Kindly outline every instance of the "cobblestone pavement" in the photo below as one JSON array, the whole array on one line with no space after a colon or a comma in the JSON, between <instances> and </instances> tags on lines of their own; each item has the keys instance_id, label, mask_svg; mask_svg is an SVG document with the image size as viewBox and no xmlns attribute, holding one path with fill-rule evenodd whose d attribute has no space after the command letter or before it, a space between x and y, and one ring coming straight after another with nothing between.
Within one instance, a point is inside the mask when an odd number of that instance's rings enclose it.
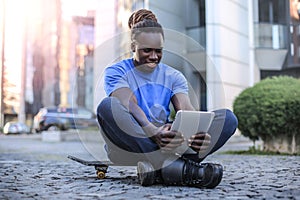
<instances>
[{"instance_id":1,"label":"cobblestone pavement","mask_svg":"<svg viewBox=\"0 0 300 200\"><path fill-rule=\"evenodd\" d=\"M93 167L84 166L66 158L68 154L74 155L85 158L90 157L91 146L95 145L100 147L99 143L94 142L83 142L76 140L57 142L46 142L42 141L40 136L35 135L9 136L0 135L0 199L171 199L289 199L300 199L300 156L259 156L233 155L218 153L208 157L204 162L215 162L224 165L224 173L222 182L214 189L201 189L190 187L181 187L157 185L148 187L143 187L138 184L135 167L110 167L106 179L97 179ZM236 142L228 142L220 152L230 149L248 148L250 142L241 141Z\"/></svg>"}]
</instances>

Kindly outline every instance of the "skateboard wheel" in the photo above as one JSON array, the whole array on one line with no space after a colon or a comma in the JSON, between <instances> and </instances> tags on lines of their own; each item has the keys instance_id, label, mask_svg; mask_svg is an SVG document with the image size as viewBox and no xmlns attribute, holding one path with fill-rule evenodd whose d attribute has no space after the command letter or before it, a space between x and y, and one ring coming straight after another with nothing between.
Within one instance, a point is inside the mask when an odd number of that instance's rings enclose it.
<instances>
[{"instance_id":1,"label":"skateboard wheel","mask_svg":"<svg viewBox=\"0 0 300 200\"><path fill-rule=\"evenodd\" d=\"M97 171L97 177L100 179L104 179L105 177L105 172L101 171Z\"/></svg>"}]
</instances>

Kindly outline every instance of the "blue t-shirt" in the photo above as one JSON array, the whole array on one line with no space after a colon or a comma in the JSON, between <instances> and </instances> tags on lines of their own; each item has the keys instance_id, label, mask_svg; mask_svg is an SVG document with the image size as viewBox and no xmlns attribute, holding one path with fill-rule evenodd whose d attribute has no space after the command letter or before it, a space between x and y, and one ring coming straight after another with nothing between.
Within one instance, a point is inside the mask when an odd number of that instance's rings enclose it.
<instances>
[{"instance_id":1,"label":"blue t-shirt","mask_svg":"<svg viewBox=\"0 0 300 200\"><path fill-rule=\"evenodd\" d=\"M179 93L183 93L188 94L188 87L187 82L185 78L182 73L175 69L163 63L159 63L153 72L149 73L143 72L139 70L134 66L132 58L123 60L105 69L105 79L104 88L107 95L110 96L112 92L117 89L126 87L131 89L137 99L138 104L145 113L149 121L155 124L160 125L164 124L167 122L170 112L169 106L171 98L174 94Z\"/></svg>"}]
</instances>

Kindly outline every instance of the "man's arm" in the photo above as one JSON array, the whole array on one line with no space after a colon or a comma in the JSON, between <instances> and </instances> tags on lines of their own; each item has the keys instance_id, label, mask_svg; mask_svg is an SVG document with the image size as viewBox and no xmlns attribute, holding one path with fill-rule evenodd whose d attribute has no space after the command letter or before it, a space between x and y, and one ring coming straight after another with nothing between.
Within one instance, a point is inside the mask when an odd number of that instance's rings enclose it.
<instances>
[{"instance_id":1,"label":"man's arm","mask_svg":"<svg viewBox=\"0 0 300 200\"><path fill-rule=\"evenodd\" d=\"M190 101L190 99L188 95L183 93L178 93L174 95L171 99L171 101L173 105L176 112L179 110L195 110L195 109L192 105Z\"/></svg>"},{"instance_id":2,"label":"man's arm","mask_svg":"<svg viewBox=\"0 0 300 200\"><path fill-rule=\"evenodd\" d=\"M128 88L119 88L112 93L111 96L118 98L122 104L126 107L133 116L144 130L148 137L152 138L160 147L161 148L165 150L171 150L178 146L183 142L183 138L181 134L182 133L171 131L170 130L171 125L170 124L166 124L160 127L157 127L150 122L142 109L138 106L136 97L135 96L132 91Z\"/></svg>"},{"instance_id":3,"label":"man's arm","mask_svg":"<svg viewBox=\"0 0 300 200\"><path fill-rule=\"evenodd\" d=\"M117 98L120 100L121 104L125 106L137 121L142 127L147 125L150 123L142 109L138 106L136 97L135 96L132 91L128 88L127 88L123 87L125 88L120 88L114 91L111 95L112 96Z\"/></svg>"}]
</instances>

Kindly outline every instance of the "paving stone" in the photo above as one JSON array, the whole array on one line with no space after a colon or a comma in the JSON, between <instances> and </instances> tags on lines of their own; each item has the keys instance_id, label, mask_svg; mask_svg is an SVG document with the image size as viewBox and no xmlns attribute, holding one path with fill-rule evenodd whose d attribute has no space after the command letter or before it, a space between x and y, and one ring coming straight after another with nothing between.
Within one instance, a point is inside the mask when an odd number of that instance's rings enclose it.
<instances>
[{"instance_id":1,"label":"paving stone","mask_svg":"<svg viewBox=\"0 0 300 200\"><path fill-rule=\"evenodd\" d=\"M13 137L7 137L0 135L0 199L299 199L300 195L300 156L253 156L239 155L217 154L207 157L206 162L221 163L224 167L224 173L222 181L215 189L202 189L190 187L185 187L156 185L148 187L143 187L139 185L136 174L136 167L110 167L106 179L97 179L95 171L93 167L84 166L66 158L68 154L90 158L91 154L84 149L81 142L73 142L64 141L56 143L46 143L36 138L32 139ZM90 146L96 146L95 143Z\"/></svg>"}]
</instances>

